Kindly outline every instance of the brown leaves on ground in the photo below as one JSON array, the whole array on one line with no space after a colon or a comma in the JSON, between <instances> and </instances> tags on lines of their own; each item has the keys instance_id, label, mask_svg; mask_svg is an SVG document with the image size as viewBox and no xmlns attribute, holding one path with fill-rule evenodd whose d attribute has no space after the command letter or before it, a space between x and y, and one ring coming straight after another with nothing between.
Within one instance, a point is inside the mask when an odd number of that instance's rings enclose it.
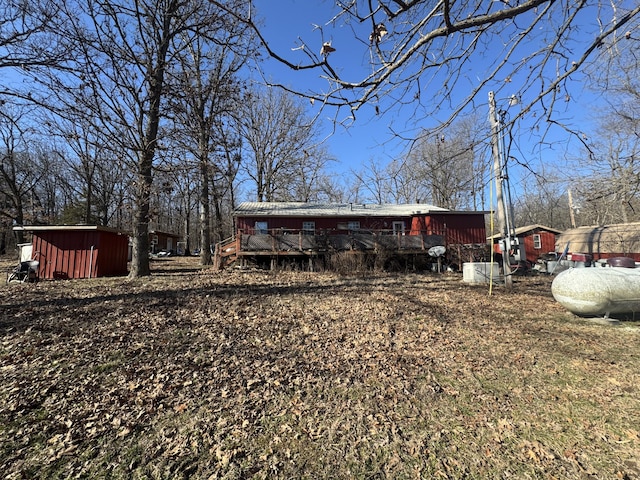
<instances>
[{"instance_id":1,"label":"brown leaves on ground","mask_svg":"<svg viewBox=\"0 0 640 480\"><path fill-rule=\"evenodd\" d=\"M549 277L517 279L513 293L464 284L459 276L427 274L344 276L322 273L199 270L194 259L169 259L154 264L154 276L131 281L121 278L2 286L0 321L0 468L7 478L58 477L183 478L640 478L640 421L640 339L637 323L608 327L571 316L552 300Z\"/></svg>"}]
</instances>

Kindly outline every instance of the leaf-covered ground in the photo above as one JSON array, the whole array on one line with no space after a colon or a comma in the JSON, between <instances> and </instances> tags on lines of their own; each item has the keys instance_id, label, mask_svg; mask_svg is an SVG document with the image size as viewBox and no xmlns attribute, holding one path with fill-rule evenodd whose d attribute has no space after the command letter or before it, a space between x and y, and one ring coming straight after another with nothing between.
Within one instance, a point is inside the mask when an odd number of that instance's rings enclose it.
<instances>
[{"instance_id":1,"label":"leaf-covered ground","mask_svg":"<svg viewBox=\"0 0 640 480\"><path fill-rule=\"evenodd\" d=\"M199 270L194 259L170 259L154 263L154 276L133 281L121 278L0 286L0 470L6 478L408 478L640 478L640 324L626 321L615 327L571 316L552 300L549 277L516 279L514 292L465 284L458 274L374 274L347 276L323 273Z\"/></svg>"}]
</instances>

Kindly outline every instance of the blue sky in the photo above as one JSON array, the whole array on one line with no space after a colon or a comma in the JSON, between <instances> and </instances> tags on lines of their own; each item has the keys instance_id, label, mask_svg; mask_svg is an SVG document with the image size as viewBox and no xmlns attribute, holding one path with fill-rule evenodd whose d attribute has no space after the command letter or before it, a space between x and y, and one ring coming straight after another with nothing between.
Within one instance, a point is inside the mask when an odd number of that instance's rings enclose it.
<instances>
[{"instance_id":1,"label":"blue sky","mask_svg":"<svg viewBox=\"0 0 640 480\"><path fill-rule=\"evenodd\" d=\"M360 25L346 25L340 21L327 25L335 11L333 1L287 0L256 0L255 4L264 22L263 33L273 49L291 61L305 61L307 56L293 48L299 45L299 37L320 49L322 40L331 40L336 50L330 57L332 65L347 79L358 79L369 66L367 45L352 50L347 45L353 45L353 29L360 29ZM442 110L438 115L414 117L410 106L401 107L387 100L383 105L384 114L377 116L373 107L365 107L358 111L356 119L348 129L334 124L331 109L322 113L324 128L328 134L335 126L335 131L327 140L328 147L339 162L333 167L338 173L356 169L373 158L383 165L406 152L407 142L394 140L390 128L408 135L422 128L434 127L450 113ZM539 143L539 135L531 126L535 119L530 115L525 117L513 131L516 150L512 152L522 161L529 163L540 175L550 175L556 170L561 173L567 157L580 156L580 143L560 128L554 128L549 131L544 144ZM594 129L593 106L601 100L581 84L577 76L571 83L571 100L558 106L558 118L587 133ZM326 81L318 78L318 72L294 71L273 61L266 61L262 69L272 79L299 89L325 87ZM496 93L499 108L506 108L510 94L520 94L514 82L512 91L509 85L501 85ZM486 122L487 134L489 131L487 96L489 86L475 104L479 118ZM518 179L527 175L527 171L514 166L510 172L515 181L511 188L518 188ZM595 16L585 15L581 26L584 34L595 26ZM471 68L480 74L488 68L486 58L477 58ZM310 114L317 113L319 107L309 105ZM502 45L496 48L496 57L500 56ZM347 117L347 112L339 114L340 119ZM322 31L313 25L323 26Z\"/></svg>"},{"instance_id":2,"label":"blue sky","mask_svg":"<svg viewBox=\"0 0 640 480\"><path fill-rule=\"evenodd\" d=\"M386 162L390 160L404 148L404 144L389 141L389 124L398 117L392 112L383 116L376 116L373 107L365 108L357 112L356 122L347 121L348 111L340 112L337 118L349 124L349 128L334 123L335 110L327 109L320 114L325 133L330 136L327 143L331 152L338 160L338 165L334 165L335 170L342 171L357 166L371 158L378 158ZM317 52L321 49L323 35L314 25L324 25L331 17L333 1L285 0L260 0L256 2L260 16L264 18L264 32L272 48L291 61L304 61L308 58L298 50L292 50L300 44L299 37L310 43L315 39L317 44ZM331 54L331 61L342 75L355 77L368 67L368 57L360 54L351 55L349 51L340 46L352 42L352 34L348 25L334 28L324 27L324 41L331 41L337 51ZM325 88L327 82L318 78L318 72L296 72L273 61L268 61L264 66L264 70L273 80L296 87ZM319 106L309 104L309 115L316 115L319 111Z\"/></svg>"}]
</instances>

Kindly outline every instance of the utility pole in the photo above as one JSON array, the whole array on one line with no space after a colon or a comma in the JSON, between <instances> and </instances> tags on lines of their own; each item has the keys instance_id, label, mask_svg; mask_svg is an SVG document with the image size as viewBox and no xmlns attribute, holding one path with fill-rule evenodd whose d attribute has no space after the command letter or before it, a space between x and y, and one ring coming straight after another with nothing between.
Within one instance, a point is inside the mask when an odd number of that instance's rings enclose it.
<instances>
[{"instance_id":1,"label":"utility pole","mask_svg":"<svg viewBox=\"0 0 640 480\"><path fill-rule=\"evenodd\" d=\"M572 228L576 228L575 214L574 210L573 199L571 189L567 189L568 197L569 209L570 215L570 219Z\"/></svg>"},{"instance_id":2,"label":"utility pole","mask_svg":"<svg viewBox=\"0 0 640 480\"><path fill-rule=\"evenodd\" d=\"M513 286L509 257L509 251L510 247L507 217L503 193L503 180L502 157L500 149L500 145L501 123L498 119L496 108L494 92L489 92L489 108L491 128L491 139L493 162L493 168L495 177L498 225L501 237L500 242L502 254L503 271L506 289L511 290Z\"/></svg>"}]
</instances>

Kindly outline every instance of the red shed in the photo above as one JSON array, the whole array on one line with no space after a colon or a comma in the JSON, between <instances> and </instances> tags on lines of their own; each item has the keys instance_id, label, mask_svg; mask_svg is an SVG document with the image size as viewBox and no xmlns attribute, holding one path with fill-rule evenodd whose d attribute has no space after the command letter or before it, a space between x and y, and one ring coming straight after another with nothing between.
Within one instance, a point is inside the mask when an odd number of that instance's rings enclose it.
<instances>
[{"instance_id":1,"label":"red shed","mask_svg":"<svg viewBox=\"0 0 640 480\"><path fill-rule=\"evenodd\" d=\"M520 247L524 254L521 258L533 264L536 263L540 255L555 251L556 247L556 238L562 231L544 225L534 224L515 229L515 236L519 241ZM494 251L501 254L499 242L501 235L497 234L488 238L492 240Z\"/></svg>"},{"instance_id":2,"label":"red shed","mask_svg":"<svg viewBox=\"0 0 640 480\"><path fill-rule=\"evenodd\" d=\"M128 235L115 229L99 226L76 225L78 226L34 226L14 227L14 230L20 230L32 232L32 259L40 261L39 274L40 279L68 279L126 275L127 271L128 245Z\"/></svg>"}]
</instances>

